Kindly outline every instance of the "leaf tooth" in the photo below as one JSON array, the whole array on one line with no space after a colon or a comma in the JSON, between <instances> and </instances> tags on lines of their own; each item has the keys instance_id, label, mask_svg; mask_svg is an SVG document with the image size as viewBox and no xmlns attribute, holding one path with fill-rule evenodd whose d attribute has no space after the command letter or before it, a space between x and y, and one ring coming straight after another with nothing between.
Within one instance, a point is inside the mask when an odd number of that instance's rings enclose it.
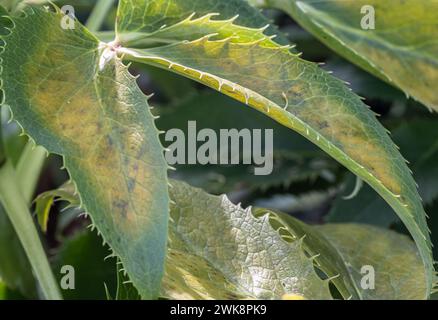
<instances>
[{"instance_id":1,"label":"leaf tooth","mask_svg":"<svg viewBox=\"0 0 438 320\"><path fill-rule=\"evenodd\" d=\"M330 277L326 279L327 282L331 281L340 277L340 274L336 274L336 275Z\"/></svg>"},{"instance_id":2,"label":"leaf tooth","mask_svg":"<svg viewBox=\"0 0 438 320\"><path fill-rule=\"evenodd\" d=\"M314 260L321 256L321 253L317 253L319 254L315 254L314 256L309 257L309 259L313 261Z\"/></svg>"}]
</instances>

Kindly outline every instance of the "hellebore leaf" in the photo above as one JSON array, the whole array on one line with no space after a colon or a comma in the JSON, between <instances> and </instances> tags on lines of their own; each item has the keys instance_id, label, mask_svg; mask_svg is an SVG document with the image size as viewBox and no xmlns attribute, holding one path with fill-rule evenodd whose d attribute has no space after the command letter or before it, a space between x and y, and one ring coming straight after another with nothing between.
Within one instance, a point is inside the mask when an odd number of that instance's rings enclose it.
<instances>
[{"instance_id":1,"label":"hellebore leaf","mask_svg":"<svg viewBox=\"0 0 438 320\"><path fill-rule=\"evenodd\" d=\"M28 9L24 16L13 18L14 27L11 33L2 39L6 44L1 57L3 66L2 79L5 104L10 106L14 117L30 137L49 151L63 156L66 167L81 197L81 204L91 216L94 224L115 253L121 260L130 277L144 298L154 298L158 296L163 273L166 249L168 214L167 165L164 159L156 128L146 99L127 69L108 47L102 44L76 20L74 29L64 29L62 24L63 14L58 10L54 12L42 9Z\"/></svg>"}]
</instances>

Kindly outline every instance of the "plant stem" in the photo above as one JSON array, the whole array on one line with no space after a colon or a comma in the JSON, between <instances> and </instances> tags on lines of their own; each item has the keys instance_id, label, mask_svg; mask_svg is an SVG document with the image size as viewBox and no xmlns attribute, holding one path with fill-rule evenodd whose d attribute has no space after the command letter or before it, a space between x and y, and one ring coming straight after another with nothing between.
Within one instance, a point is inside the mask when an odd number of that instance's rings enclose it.
<instances>
[{"instance_id":1,"label":"plant stem","mask_svg":"<svg viewBox=\"0 0 438 320\"><path fill-rule=\"evenodd\" d=\"M14 169L10 161L6 161L0 169L0 200L7 214L17 233L35 273L36 277L40 284L45 298L51 300L61 300L62 298L56 281L53 275L30 212L17 181Z\"/></svg>"},{"instance_id":2,"label":"plant stem","mask_svg":"<svg viewBox=\"0 0 438 320\"><path fill-rule=\"evenodd\" d=\"M47 154L45 149L40 146L35 146L33 142L29 141L25 147L22 153L16 168L16 174L19 184L21 191L21 193L26 201L26 205L30 203L40 176Z\"/></svg>"},{"instance_id":3,"label":"plant stem","mask_svg":"<svg viewBox=\"0 0 438 320\"><path fill-rule=\"evenodd\" d=\"M3 139L3 129L2 114L2 110L0 106L0 169L6 160L6 156Z\"/></svg>"},{"instance_id":4,"label":"plant stem","mask_svg":"<svg viewBox=\"0 0 438 320\"><path fill-rule=\"evenodd\" d=\"M108 12L114 4L114 0L99 0L95 6L86 23L86 26L90 31L95 32L99 30Z\"/></svg>"}]
</instances>

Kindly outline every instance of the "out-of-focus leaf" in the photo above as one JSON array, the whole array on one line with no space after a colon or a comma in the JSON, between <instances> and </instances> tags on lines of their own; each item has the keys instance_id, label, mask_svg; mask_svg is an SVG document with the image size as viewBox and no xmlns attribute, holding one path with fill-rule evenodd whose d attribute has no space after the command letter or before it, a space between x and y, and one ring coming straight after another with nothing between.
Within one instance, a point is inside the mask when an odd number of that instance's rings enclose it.
<instances>
[{"instance_id":1,"label":"out-of-focus leaf","mask_svg":"<svg viewBox=\"0 0 438 320\"><path fill-rule=\"evenodd\" d=\"M424 210L415 183L405 162L386 132L366 105L341 82L320 69L317 65L300 59L298 55L290 52L290 48L278 45L260 29L250 29L226 20L213 20L212 14L196 19L192 17L181 22L185 31L179 39L185 35L189 39L164 46L152 48L144 46L147 36L137 43L139 47L117 49L127 59L167 69L204 84L252 107L262 112L287 127L296 131L317 145L373 187L394 209L410 231L421 253L427 274L427 285L426 296L429 295L434 279L430 240ZM139 30L144 26L149 27L155 21L149 16L133 21L128 15L122 16L123 6L119 14L121 30ZM196 33L200 27L209 29L210 34L194 41L189 35L191 30ZM147 2L131 0L127 2L136 4L137 11L148 10ZM169 5L179 2L169 0Z\"/></svg>"},{"instance_id":2,"label":"out-of-focus leaf","mask_svg":"<svg viewBox=\"0 0 438 320\"><path fill-rule=\"evenodd\" d=\"M108 54L108 50L100 46L98 40L76 20L74 29L62 29L61 22L63 15L59 10L55 12L36 8L27 10L27 15L14 18L14 28L10 35L2 37L7 44L1 56L3 63L2 81L6 104L12 109L15 118L29 136L52 153L64 156L65 165L81 196L81 203L87 210L106 241L123 262L126 270L144 298L153 298L158 296L164 267L168 217L167 165L164 159L156 128L146 99L127 69L117 57L108 61L101 56ZM33 35L29 38L29 29Z\"/></svg>"},{"instance_id":3,"label":"out-of-focus leaf","mask_svg":"<svg viewBox=\"0 0 438 320\"><path fill-rule=\"evenodd\" d=\"M3 282L1 278L0 279L0 301L3 300L20 300L27 299L17 291L12 290Z\"/></svg>"},{"instance_id":4,"label":"out-of-focus leaf","mask_svg":"<svg viewBox=\"0 0 438 320\"><path fill-rule=\"evenodd\" d=\"M373 0L329 0L325 1L313 0L250 0L250 2L284 10L303 26L331 48L349 60L382 79L398 87L431 109L438 110L438 97L436 93L436 84L438 80L438 44L436 40L438 36L438 0L393 0L389 1ZM374 14L370 19L375 19L374 29L362 28L362 20L367 20L371 9Z\"/></svg>"},{"instance_id":5,"label":"out-of-focus leaf","mask_svg":"<svg viewBox=\"0 0 438 320\"><path fill-rule=\"evenodd\" d=\"M397 300L425 299L424 293L426 289L425 275L420 256L414 244L407 236L398 234L392 231L366 225L350 224L327 224L317 228L332 245L342 257L359 292L362 299ZM374 268L375 274L374 290L366 289L362 284L368 280L365 276L370 275L369 269L361 269L365 266L370 266Z\"/></svg>"},{"instance_id":6,"label":"out-of-focus leaf","mask_svg":"<svg viewBox=\"0 0 438 320\"><path fill-rule=\"evenodd\" d=\"M383 227L387 227L400 220L393 213L391 207L368 186L366 184L362 187L357 195L350 199L344 199L354 188L356 178L350 174L345 180L345 186L333 203L330 211L325 218L326 221L330 223L343 223L348 222L361 223Z\"/></svg>"},{"instance_id":7,"label":"out-of-focus leaf","mask_svg":"<svg viewBox=\"0 0 438 320\"><path fill-rule=\"evenodd\" d=\"M389 102L400 101L404 101L406 98L402 92L386 83L376 78L354 65L345 60L338 58L331 58L323 67L324 69L332 71L335 76L349 83L353 91L367 98L373 99L377 99Z\"/></svg>"},{"instance_id":8,"label":"out-of-focus leaf","mask_svg":"<svg viewBox=\"0 0 438 320\"><path fill-rule=\"evenodd\" d=\"M37 298L36 283L32 272L32 268L29 262L19 239L9 219L2 206L0 204L0 277L10 290L22 292L20 293L29 298Z\"/></svg>"},{"instance_id":9,"label":"out-of-focus leaf","mask_svg":"<svg viewBox=\"0 0 438 320\"><path fill-rule=\"evenodd\" d=\"M438 197L438 119L433 119L429 120L414 120L403 124L393 132L393 138L399 146L402 153L411 164L411 168L415 179L419 186L419 192L426 204L430 203Z\"/></svg>"},{"instance_id":10,"label":"out-of-focus leaf","mask_svg":"<svg viewBox=\"0 0 438 320\"><path fill-rule=\"evenodd\" d=\"M116 267L116 258L106 258L112 253L107 246L102 244L102 239L94 232L84 231L72 236L74 237L65 241L57 254L53 263L53 271L60 283L62 278L67 275L61 273L62 266L70 266L74 268L74 283L75 287L73 290L67 289L62 291L64 299L83 299L102 300L106 299L105 285L110 292L115 292L117 286Z\"/></svg>"},{"instance_id":11,"label":"out-of-focus leaf","mask_svg":"<svg viewBox=\"0 0 438 320\"><path fill-rule=\"evenodd\" d=\"M260 176L254 175L254 165L234 165L230 166L222 165L176 165L177 171L171 173L174 178L183 180L194 186L203 188L211 193L217 194L229 192L239 187L244 187L254 189L264 189L274 186L288 186L295 182L306 181L312 181L322 176L329 176L332 169L336 170L338 165L312 144L302 137L253 109L243 108L241 103L227 97L214 92L208 92L195 95L173 106L159 109L160 117L157 121L158 128L165 131L176 128L182 130L188 138L188 121L195 121L197 131L208 128L215 131L219 138L221 129L251 130L258 129L264 130L273 129L273 173L267 176ZM252 145L241 144L241 155L252 150ZM168 146L170 142L165 142L165 135L161 135L162 144Z\"/></svg>"}]
</instances>

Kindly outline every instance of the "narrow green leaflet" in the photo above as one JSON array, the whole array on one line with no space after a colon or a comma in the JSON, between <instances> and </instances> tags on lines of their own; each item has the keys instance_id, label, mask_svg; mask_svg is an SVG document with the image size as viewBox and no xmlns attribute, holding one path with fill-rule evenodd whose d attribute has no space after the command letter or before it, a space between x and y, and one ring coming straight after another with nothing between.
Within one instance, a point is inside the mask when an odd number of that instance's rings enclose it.
<instances>
[{"instance_id":1,"label":"narrow green leaflet","mask_svg":"<svg viewBox=\"0 0 438 320\"><path fill-rule=\"evenodd\" d=\"M229 32L221 32L232 28L227 21L223 20L221 25L227 25L226 29L220 28L215 32L193 41L188 34L186 40L155 48L141 47L116 49L127 59L141 62L169 70L204 84L252 107L260 111L287 127L296 131L314 143L373 187L392 207L396 211L411 233L420 251L427 274L427 289L424 296L428 296L434 281L430 242L424 211L415 183L404 160L384 129L366 105L341 82L322 70L315 64L302 60L287 47L278 45L260 29L250 29L233 24L235 29L235 35L230 36ZM119 10L119 23L127 30L131 20L128 13ZM198 23L206 24L208 19L191 18L191 22L184 20L196 30ZM219 17L209 17L210 27L214 24L220 26ZM145 17L143 22L146 26L155 20ZM143 1L136 1L137 7L142 6L147 7ZM138 20L134 28L140 28Z\"/></svg>"},{"instance_id":2,"label":"narrow green leaflet","mask_svg":"<svg viewBox=\"0 0 438 320\"><path fill-rule=\"evenodd\" d=\"M438 0L392 0L388 1L374 0L329 0L325 1L313 0L249 0L254 3L281 9L288 13L305 28L311 32L323 42L338 53L368 71L386 81L398 87L431 109L438 110L438 96L436 92L436 85L438 78ZM374 18L374 24L368 20ZM375 27L370 30L367 26Z\"/></svg>"},{"instance_id":3,"label":"narrow green leaflet","mask_svg":"<svg viewBox=\"0 0 438 320\"><path fill-rule=\"evenodd\" d=\"M58 11L54 13L41 9L29 9L23 17L14 18L15 26L10 35L3 37L6 45L2 56L2 80L5 104L10 106L15 118L29 136L52 153L64 156L65 165L81 196L81 204L91 216L95 225L123 263L130 277L144 298L153 298L158 295L163 272L167 237L168 211L167 169L156 129L146 99L121 61L114 57L110 60L111 52L75 20L75 29L62 29L63 14Z\"/></svg>"},{"instance_id":4,"label":"narrow green leaflet","mask_svg":"<svg viewBox=\"0 0 438 320\"><path fill-rule=\"evenodd\" d=\"M406 236L398 234L392 231L366 225L354 224L328 224L316 228L337 250L342 257L360 293L362 299L396 300L413 300L424 299L424 293L426 289L425 275L421 260L413 242ZM369 272L374 272L374 290L366 290L370 282L366 276L373 275Z\"/></svg>"},{"instance_id":5,"label":"narrow green leaflet","mask_svg":"<svg viewBox=\"0 0 438 320\"><path fill-rule=\"evenodd\" d=\"M49 215L52 206L57 199L70 202L70 206L75 207L80 206L80 201L75 195L75 186L71 181L66 183L57 189L45 192L37 196L35 200L35 211L37 215L37 219L40 226L43 232L46 232Z\"/></svg>"}]
</instances>

